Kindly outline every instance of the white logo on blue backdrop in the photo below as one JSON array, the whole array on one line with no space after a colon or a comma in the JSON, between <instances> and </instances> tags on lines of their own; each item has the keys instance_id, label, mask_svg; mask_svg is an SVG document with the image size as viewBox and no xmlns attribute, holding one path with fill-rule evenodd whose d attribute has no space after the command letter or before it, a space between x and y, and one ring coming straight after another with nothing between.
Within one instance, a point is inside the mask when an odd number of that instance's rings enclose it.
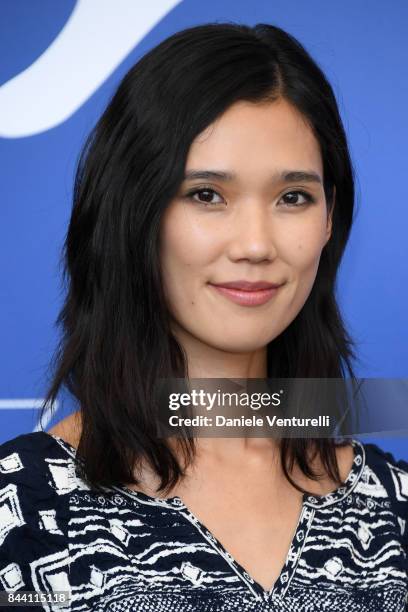
<instances>
[{"instance_id":1,"label":"white logo on blue backdrop","mask_svg":"<svg viewBox=\"0 0 408 612\"><path fill-rule=\"evenodd\" d=\"M65 25L57 37L46 50L32 65L9 81L0 90L0 137L16 138L34 135L54 127L66 120L82 106L113 72L129 53L157 22L161 20L167 12L179 4L181 0L158 0L142 3L132 0L79 0Z\"/></svg>"}]
</instances>

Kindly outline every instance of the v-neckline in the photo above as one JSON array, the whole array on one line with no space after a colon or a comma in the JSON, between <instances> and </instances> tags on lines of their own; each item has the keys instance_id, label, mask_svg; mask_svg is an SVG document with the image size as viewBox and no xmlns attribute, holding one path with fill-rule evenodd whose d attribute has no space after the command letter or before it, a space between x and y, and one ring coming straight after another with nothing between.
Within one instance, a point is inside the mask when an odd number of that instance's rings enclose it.
<instances>
[{"instance_id":1,"label":"v-neckline","mask_svg":"<svg viewBox=\"0 0 408 612\"><path fill-rule=\"evenodd\" d=\"M345 484L334 491L325 495L313 495L303 494L301 509L291 542L289 546L285 561L273 586L268 591L249 574L245 568L229 553L220 541L191 511L179 496L175 496L167 498L158 498L122 485L111 486L111 490L116 490L127 496L140 500L144 503L164 506L176 510L183 516L200 532L202 536L229 565L244 583L258 601L281 598L285 595L294 574L317 509L337 503L349 494L359 481L365 466L365 452L363 444L358 439L350 439L355 456L350 470L344 482ZM73 456L78 457L76 449L59 436L42 431L46 435L62 446Z\"/></svg>"},{"instance_id":2,"label":"v-neckline","mask_svg":"<svg viewBox=\"0 0 408 612\"><path fill-rule=\"evenodd\" d=\"M176 496L167 500L172 506L177 506L180 513L196 527L202 535L225 560L246 585L258 600L267 600L283 597L288 589L303 550L304 545L314 518L317 509L332 505L338 502L348 495L357 484L365 466L365 451L361 442L355 439L351 439L354 455L352 465L345 480L344 485L325 495L311 495L304 493L302 497L302 506L289 548L283 565L272 587L268 591L249 574L247 570L235 559L214 535L194 514L184 503L180 497Z\"/></svg>"},{"instance_id":3,"label":"v-neckline","mask_svg":"<svg viewBox=\"0 0 408 612\"><path fill-rule=\"evenodd\" d=\"M230 566L258 600L267 600L284 596L294 572L302 551L306 537L312 523L315 512L315 508L309 508L305 503L306 495L304 494L300 513L286 557L285 562L280 571L272 587L268 591L249 574L247 570L231 555L221 542L189 509L179 497L172 498L172 500L179 500L179 512L200 532L203 537Z\"/></svg>"}]
</instances>

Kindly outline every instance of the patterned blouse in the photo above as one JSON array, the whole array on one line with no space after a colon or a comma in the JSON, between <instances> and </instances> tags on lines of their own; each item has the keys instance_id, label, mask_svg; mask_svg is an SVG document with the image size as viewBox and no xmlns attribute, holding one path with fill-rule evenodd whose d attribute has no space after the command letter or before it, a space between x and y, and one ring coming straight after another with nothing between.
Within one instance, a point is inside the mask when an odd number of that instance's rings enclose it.
<instances>
[{"instance_id":1,"label":"patterned blouse","mask_svg":"<svg viewBox=\"0 0 408 612\"><path fill-rule=\"evenodd\" d=\"M59 437L40 431L21 435L0 445L0 603L16 601L28 591L25 609L36 610L130 612L247 611L262 612L403 612L408 610L408 528L408 461L399 461L376 445L353 440L354 460L344 486L325 496L304 495L302 509L284 565L272 589L266 591L228 552L217 538L192 514L179 497L155 498L123 486L93 490L79 477L74 460L76 450ZM69 599L64 603L53 603L54 591L69 591Z\"/></svg>"}]
</instances>

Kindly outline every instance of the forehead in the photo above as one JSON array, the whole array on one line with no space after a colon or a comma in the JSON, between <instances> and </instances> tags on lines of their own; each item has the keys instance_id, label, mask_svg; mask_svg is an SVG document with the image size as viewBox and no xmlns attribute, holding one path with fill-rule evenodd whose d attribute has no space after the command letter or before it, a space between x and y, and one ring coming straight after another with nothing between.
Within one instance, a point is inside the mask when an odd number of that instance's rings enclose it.
<instances>
[{"instance_id":1,"label":"forehead","mask_svg":"<svg viewBox=\"0 0 408 612\"><path fill-rule=\"evenodd\" d=\"M257 103L239 101L230 107L198 136L192 142L187 158L186 169L217 167L228 167L243 175L262 178L264 171L270 175L271 170L294 167L305 168L316 171L322 176L322 162L319 144L305 118L291 105L281 98L277 101Z\"/></svg>"}]
</instances>

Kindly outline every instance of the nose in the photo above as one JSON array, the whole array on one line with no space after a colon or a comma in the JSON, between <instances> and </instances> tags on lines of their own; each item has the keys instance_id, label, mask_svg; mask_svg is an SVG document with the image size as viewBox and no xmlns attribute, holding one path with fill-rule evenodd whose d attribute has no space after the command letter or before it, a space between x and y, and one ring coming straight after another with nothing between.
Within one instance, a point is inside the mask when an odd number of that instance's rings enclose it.
<instances>
[{"instance_id":1,"label":"nose","mask_svg":"<svg viewBox=\"0 0 408 612\"><path fill-rule=\"evenodd\" d=\"M272 219L270 213L263 202L248 201L240 207L235 212L234 218L230 220L231 224L228 229L228 247L231 260L240 260L245 259L253 262L270 261L276 257L276 249L273 238Z\"/></svg>"}]
</instances>

